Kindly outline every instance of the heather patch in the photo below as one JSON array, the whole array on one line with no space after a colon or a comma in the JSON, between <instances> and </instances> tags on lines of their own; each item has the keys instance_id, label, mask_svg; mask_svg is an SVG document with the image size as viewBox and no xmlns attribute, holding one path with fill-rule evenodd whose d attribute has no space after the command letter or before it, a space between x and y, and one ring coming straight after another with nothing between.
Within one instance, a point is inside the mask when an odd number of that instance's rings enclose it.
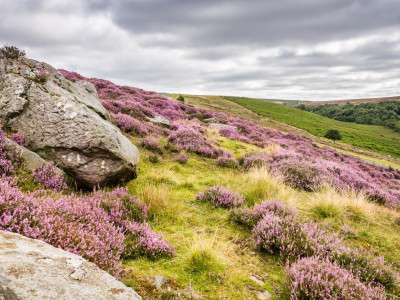
<instances>
[{"instance_id":1,"label":"heather patch","mask_svg":"<svg viewBox=\"0 0 400 300\"><path fill-rule=\"evenodd\" d=\"M139 145L144 148L157 153L162 154L162 150L159 143L159 141L160 140L147 137L139 140Z\"/></svg>"},{"instance_id":2,"label":"heather patch","mask_svg":"<svg viewBox=\"0 0 400 300\"><path fill-rule=\"evenodd\" d=\"M387 299L385 290L381 285L376 286L369 284L362 283L352 272L342 268L337 264L317 257L304 258L294 263L287 267L287 279L292 299L372 299L376 300L381 299Z\"/></svg>"},{"instance_id":3,"label":"heather patch","mask_svg":"<svg viewBox=\"0 0 400 300\"><path fill-rule=\"evenodd\" d=\"M63 175L58 175L55 167L53 162L50 162L46 164L41 166L36 169L32 170L32 175L34 182L35 182L44 186L44 188L57 191L61 191L62 189L67 188L67 186L65 182L64 183L65 179Z\"/></svg>"},{"instance_id":4,"label":"heather patch","mask_svg":"<svg viewBox=\"0 0 400 300\"><path fill-rule=\"evenodd\" d=\"M227 208L231 207L235 207L241 205L244 201L241 195L233 192L221 186L216 186L209 188L205 192L197 194L197 199L201 201L207 202L211 202L214 206Z\"/></svg>"},{"instance_id":5,"label":"heather patch","mask_svg":"<svg viewBox=\"0 0 400 300\"><path fill-rule=\"evenodd\" d=\"M103 269L113 274L118 275L121 257L143 255L154 258L160 256L167 256L172 255L173 249L168 243L164 241L162 236L152 231L146 221L146 208L136 199L131 196L123 189L117 189L111 192L95 192L85 196L55 194L42 191L24 194L20 189L1 179L0 184L0 229L19 233L25 236L42 240L52 245L81 256L95 263Z\"/></svg>"}]
</instances>

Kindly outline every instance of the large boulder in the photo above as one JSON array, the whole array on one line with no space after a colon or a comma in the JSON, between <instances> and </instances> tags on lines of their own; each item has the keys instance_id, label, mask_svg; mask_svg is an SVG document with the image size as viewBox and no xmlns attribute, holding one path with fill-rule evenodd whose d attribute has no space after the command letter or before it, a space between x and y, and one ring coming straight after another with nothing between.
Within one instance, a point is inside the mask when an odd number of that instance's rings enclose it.
<instances>
[{"instance_id":1,"label":"large boulder","mask_svg":"<svg viewBox=\"0 0 400 300\"><path fill-rule=\"evenodd\" d=\"M112 276L98 268L95 264L89 262L81 257L50 245L42 241L24 237L18 234L0 230L0 299L3 295L6 300L43 299L65 300L84 299L94 299L98 300L115 299L125 300L130 299L137 300L142 298L135 291L127 287Z\"/></svg>"},{"instance_id":2,"label":"large boulder","mask_svg":"<svg viewBox=\"0 0 400 300\"><path fill-rule=\"evenodd\" d=\"M108 113L99 101L96 90L92 84L88 82L80 81L75 83L66 79L55 69L47 64L24 58L9 60L0 58L0 124L7 128L23 132L28 142L28 148L47 160L52 160L68 174L75 178L78 185L91 188L98 185L114 184L135 178L139 155L137 148L120 131L117 127L110 123Z\"/></svg>"}]
</instances>

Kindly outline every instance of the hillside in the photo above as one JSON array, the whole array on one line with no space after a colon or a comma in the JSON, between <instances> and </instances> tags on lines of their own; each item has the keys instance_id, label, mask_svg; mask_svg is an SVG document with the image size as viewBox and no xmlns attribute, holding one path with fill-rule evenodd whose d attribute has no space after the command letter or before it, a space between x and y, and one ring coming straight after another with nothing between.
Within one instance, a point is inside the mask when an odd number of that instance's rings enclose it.
<instances>
[{"instance_id":1,"label":"hillside","mask_svg":"<svg viewBox=\"0 0 400 300\"><path fill-rule=\"evenodd\" d=\"M329 297L352 299L385 299L398 294L400 290L397 274L400 270L398 232L400 224L400 170L371 164L361 159L321 146L297 134L297 129L272 120L251 121L258 116L233 102L229 108L210 100L206 108L166 98L156 93L132 87L118 85L103 79L87 78L77 73L61 70L57 73L51 68L26 68L33 76L23 76L24 69L10 67L14 64L33 64L22 59L17 62L6 61L8 68L1 68L3 83L22 80L27 88L27 101L41 102L46 97L57 97L58 101L50 101L48 110L41 111L54 117L58 104L75 98L67 94L52 95L49 91L55 84L75 95L92 95L91 106L99 101L108 113L92 117L114 130L117 126L128 140L139 149L140 157L135 173L137 178L119 182L119 188L109 184L94 191L78 190L79 183L66 185L64 177L57 173L51 163L34 170L27 167L4 142L10 138L26 149L35 150L32 136L43 132L21 127L18 132L8 120L0 132L0 200L1 230L13 231L48 243L84 257L120 279L146 299L299 299L304 292L312 299L318 299L317 292ZM64 118L62 124L81 118L67 109L56 112ZM89 146L107 136L97 127ZM32 106L11 115L14 120L22 119ZM66 130L67 136L78 131L81 121ZM42 98L35 98L32 91L40 91ZM60 140L64 133L60 130L56 140ZM16 92L2 89L11 96ZM82 162L79 155L73 164ZM327 279L325 275L334 276L335 280ZM285 132L274 129L279 127L285 128ZM89 117L85 110L82 117Z\"/></svg>"},{"instance_id":2,"label":"hillside","mask_svg":"<svg viewBox=\"0 0 400 300\"><path fill-rule=\"evenodd\" d=\"M355 105L351 103L341 104L343 105L335 104L327 104L315 106L304 106L303 109L332 119L360 124L379 125L392 129L395 131L400 132L400 101L384 101L386 102L368 103L362 103Z\"/></svg>"},{"instance_id":3,"label":"hillside","mask_svg":"<svg viewBox=\"0 0 400 300\"><path fill-rule=\"evenodd\" d=\"M366 125L337 121L308 112L293 108L256 99L233 97L223 97L226 99L232 101L257 114L307 131L317 136L323 137L328 129L335 129L339 130L343 138L342 142L367 150L378 152L382 154L389 155L400 158L400 135L392 130L381 126Z\"/></svg>"},{"instance_id":4,"label":"hillside","mask_svg":"<svg viewBox=\"0 0 400 300\"><path fill-rule=\"evenodd\" d=\"M337 100L316 101L305 102L301 102L303 103L307 106L314 106L328 104L343 104L350 103L354 104L369 103L376 103L390 101L400 101L400 96L391 96L393 97L388 97L368 98L353 99Z\"/></svg>"}]
</instances>

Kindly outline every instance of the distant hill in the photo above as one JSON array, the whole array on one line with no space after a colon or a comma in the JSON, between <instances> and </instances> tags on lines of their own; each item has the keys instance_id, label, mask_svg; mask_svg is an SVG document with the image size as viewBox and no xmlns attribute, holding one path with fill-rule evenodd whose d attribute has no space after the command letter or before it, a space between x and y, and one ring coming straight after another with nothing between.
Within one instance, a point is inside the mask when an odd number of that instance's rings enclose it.
<instances>
[{"instance_id":1,"label":"distant hill","mask_svg":"<svg viewBox=\"0 0 400 300\"><path fill-rule=\"evenodd\" d=\"M372 98L354 99L340 100L320 101L301 101L301 103L303 103L307 106L314 106L328 104L344 104L348 103L348 102L353 104L368 103L373 103L389 101L400 101L400 96L393 96L391 97L386 97ZM296 104L290 104L292 106Z\"/></svg>"},{"instance_id":2,"label":"distant hill","mask_svg":"<svg viewBox=\"0 0 400 300\"><path fill-rule=\"evenodd\" d=\"M398 158L400 157L400 134L391 129L376 125L368 125L345 122L332 119L313 113L292 107L277 104L261 100L241 97L222 97L228 100L232 101L257 114L307 131L319 137L323 137L328 129L335 129L339 130L343 138L343 142L348 144L368 150L378 152L382 154L391 155Z\"/></svg>"}]
</instances>

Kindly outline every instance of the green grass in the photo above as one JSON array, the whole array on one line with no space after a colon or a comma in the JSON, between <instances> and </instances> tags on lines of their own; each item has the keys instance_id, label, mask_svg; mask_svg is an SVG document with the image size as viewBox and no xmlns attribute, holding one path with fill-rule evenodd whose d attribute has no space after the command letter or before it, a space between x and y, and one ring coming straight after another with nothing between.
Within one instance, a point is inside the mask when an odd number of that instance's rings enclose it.
<instances>
[{"instance_id":1,"label":"green grass","mask_svg":"<svg viewBox=\"0 0 400 300\"><path fill-rule=\"evenodd\" d=\"M316 220L328 230L335 230L340 232L350 244L362 246L378 255L384 255L396 270L400 270L400 243L398 237L400 226L395 224L395 219L399 216L398 212L379 207L375 204L367 205L355 195L347 194L341 195L331 190L309 193L299 191L284 185L280 179L262 169L248 172L223 168L215 166L215 160L191 154L187 163L182 165L172 161L176 153L165 149L159 162L153 163L148 160L154 154L146 149L140 149L141 155L138 178L130 182L127 187L130 193L139 197L142 201L150 206L150 223L153 229L164 234L166 240L176 247L176 253L173 257L155 260L143 258L125 260L123 264L124 272L121 279L126 284L133 287L144 299L176 299L174 295L177 291L187 295L200 295L205 299L257 299L257 292L266 289L273 295L273 299L287 299L287 291L284 286L285 274L285 265L278 256L260 252L254 248L249 230L231 221L229 210L215 207L208 203L199 202L196 198L196 194L213 185L220 184L242 194L248 205L253 205L267 199L277 199L290 205L298 210L300 217L306 220ZM254 146L248 145L225 138L211 132L214 142L229 150L237 150L236 156L255 150ZM157 291L151 283L155 275L164 275L167 279L166 286L172 290ZM262 287L249 279L252 275L262 279L265 283ZM162 139L161 144L166 146L166 140ZM133 143L137 144L137 138L132 138Z\"/></svg>"},{"instance_id":2,"label":"green grass","mask_svg":"<svg viewBox=\"0 0 400 300\"><path fill-rule=\"evenodd\" d=\"M172 289L190 294L188 287L206 299L257 299L257 292L267 288L274 295L274 299L280 299L277 295L283 290L284 266L276 256L257 255L250 242L251 233L246 229L231 223L229 211L196 200L196 194L211 186L218 184L244 190L245 184L240 183L244 174L240 171L217 167L214 160L191 154L187 163L182 165L173 161L175 153L165 150L159 163L153 163L148 160L154 153L141 148L141 159L138 178L130 182L127 187L130 193L139 197L144 203L149 204L150 222L153 229L164 234L166 239L177 249L174 258L154 260L144 258L125 260L123 266L125 270L122 276L123 282L132 287L145 299L174 299L171 293L157 291L150 283L154 275L165 275L168 279L167 285ZM237 156L246 151L255 150L253 146L215 136L215 142L230 149L237 149ZM266 286L261 288L248 278L253 275L263 278ZM136 144L137 139L131 139ZM163 139L162 144L167 143ZM255 201L261 202L261 198Z\"/></svg>"},{"instance_id":3,"label":"green grass","mask_svg":"<svg viewBox=\"0 0 400 300\"><path fill-rule=\"evenodd\" d=\"M224 98L242 106L247 109L262 116L300 128L320 137L324 136L328 129L337 129L342 134L343 142L365 149L400 158L400 134L393 131L382 126L365 125L338 121L305 111L261 100L241 97L224 97Z\"/></svg>"}]
</instances>

